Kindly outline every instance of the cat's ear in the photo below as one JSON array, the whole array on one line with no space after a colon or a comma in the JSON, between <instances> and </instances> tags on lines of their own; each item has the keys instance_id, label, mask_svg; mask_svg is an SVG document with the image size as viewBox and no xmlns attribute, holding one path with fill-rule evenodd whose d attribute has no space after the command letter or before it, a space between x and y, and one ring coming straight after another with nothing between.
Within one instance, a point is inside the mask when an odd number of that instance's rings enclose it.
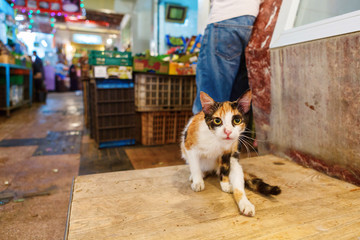
<instances>
[{"instance_id":1,"label":"cat's ear","mask_svg":"<svg viewBox=\"0 0 360 240\"><path fill-rule=\"evenodd\" d=\"M239 111L243 113L247 113L250 109L251 104L252 94L251 90L250 90L245 93L239 98L237 100L238 107Z\"/></svg>"},{"instance_id":2,"label":"cat's ear","mask_svg":"<svg viewBox=\"0 0 360 240\"><path fill-rule=\"evenodd\" d=\"M205 114L209 114L211 110L211 109L215 102L209 95L204 92L201 91L200 94L200 99L203 111Z\"/></svg>"}]
</instances>

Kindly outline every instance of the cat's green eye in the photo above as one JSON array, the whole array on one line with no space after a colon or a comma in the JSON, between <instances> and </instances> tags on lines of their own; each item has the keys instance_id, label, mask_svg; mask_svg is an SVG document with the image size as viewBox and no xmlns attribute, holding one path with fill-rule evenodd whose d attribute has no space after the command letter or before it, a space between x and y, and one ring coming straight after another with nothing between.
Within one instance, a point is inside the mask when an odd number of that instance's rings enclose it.
<instances>
[{"instance_id":1,"label":"cat's green eye","mask_svg":"<svg viewBox=\"0 0 360 240\"><path fill-rule=\"evenodd\" d=\"M239 118L235 118L234 117L233 122L235 125L239 125L241 123L241 119Z\"/></svg>"},{"instance_id":2,"label":"cat's green eye","mask_svg":"<svg viewBox=\"0 0 360 240\"><path fill-rule=\"evenodd\" d=\"M220 118L216 118L214 119L213 120L214 124L216 125L220 125L222 122Z\"/></svg>"}]
</instances>

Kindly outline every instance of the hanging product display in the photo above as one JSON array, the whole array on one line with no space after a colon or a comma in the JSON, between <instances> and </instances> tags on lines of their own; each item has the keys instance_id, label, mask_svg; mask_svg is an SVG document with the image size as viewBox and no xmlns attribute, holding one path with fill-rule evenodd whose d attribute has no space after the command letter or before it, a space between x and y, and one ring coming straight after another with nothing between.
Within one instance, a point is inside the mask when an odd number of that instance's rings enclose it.
<instances>
[{"instance_id":1,"label":"hanging product display","mask_svg":"<svg viewBox=\"0 0 360 240\"><path fill-rule=\"evenodd\" d=\"M84 10L85 12L83 0L12 0L11 6L16 9L19 9L23 13L32 11L38 14L48 12L52 17L56 15L59 16L64 15L65 17L68 15L84 15Z\"/></svg>"}]
</instances>

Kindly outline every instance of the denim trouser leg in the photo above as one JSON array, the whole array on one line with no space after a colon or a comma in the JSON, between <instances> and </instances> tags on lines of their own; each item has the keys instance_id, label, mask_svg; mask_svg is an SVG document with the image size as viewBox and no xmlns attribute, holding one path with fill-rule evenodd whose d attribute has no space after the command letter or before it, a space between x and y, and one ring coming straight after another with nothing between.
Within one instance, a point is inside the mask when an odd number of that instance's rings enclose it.
<instances>
[{"instance_id":1,"label":"denim trouser leg","mask_svg":"<svg viewBox=\"0 0 360 240\"><path fill-rule=\"evenodd\" d=\"M193 113L195 114L202 110L200 99L200 91L203 91L210 95L214 100L219 102L231 100L230 99L232 92L234 93L233 87L236 88L233 83L241 81L240 78L244 79L243 74L239 72L242 56L250 38L253 24L255 20L255 16L243 16L231 19L215 23L210 24L206 27L202 42L198 61L196 77L197 89L197 95L193 107ZM237 83L241 88L241 85L248 86L247 84ZM235 80L239 77L239 81Z\"/></svg>"}]
</instances>

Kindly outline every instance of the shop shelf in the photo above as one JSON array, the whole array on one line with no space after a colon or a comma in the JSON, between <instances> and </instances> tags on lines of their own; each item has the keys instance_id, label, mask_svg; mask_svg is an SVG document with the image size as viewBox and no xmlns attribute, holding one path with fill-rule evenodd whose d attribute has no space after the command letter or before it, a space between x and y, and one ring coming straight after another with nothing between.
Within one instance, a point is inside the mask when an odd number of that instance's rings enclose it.
<instances>
[{"instance_id":1,"label":"shop shelf","mask_svg":"<svg viewBox=\"0 0 360 240\"><path fill-rule=\"evenodd\" d=\"M163 111L186 110L191 110L196 94L196 85L195 76L175 76L144 73L135 73L135 102L136 110L140 112L153 111Z\"/></svg>"},{"instance_id":2,"label":"shop shelf","mask_svg":"<svg viewBox=\"0 0 360 240\"><path fill-rule=\"evenodd\" d=\"M27 104L31 105L32 101L32 70L26 67L8 64L0 64L0 110L6 111L7 116L10 116L10 111L14 109L22 106ZM9 84L7 87L6 80L7 75L9 78Z\"/></svg>"},{"instance_id":3,"label":"shop shelf","mask_svg":"<svg viewBox=\"0 0 360 240\"><path fill-rule=\"evenodd\" d=\"M144 145L155 145L173 143L179 142L181 133L185 126L188 121L192 115L192 111L171 111L169 112L145 112L141 113L141 143Z\"/></svg>"}]
</instances>

